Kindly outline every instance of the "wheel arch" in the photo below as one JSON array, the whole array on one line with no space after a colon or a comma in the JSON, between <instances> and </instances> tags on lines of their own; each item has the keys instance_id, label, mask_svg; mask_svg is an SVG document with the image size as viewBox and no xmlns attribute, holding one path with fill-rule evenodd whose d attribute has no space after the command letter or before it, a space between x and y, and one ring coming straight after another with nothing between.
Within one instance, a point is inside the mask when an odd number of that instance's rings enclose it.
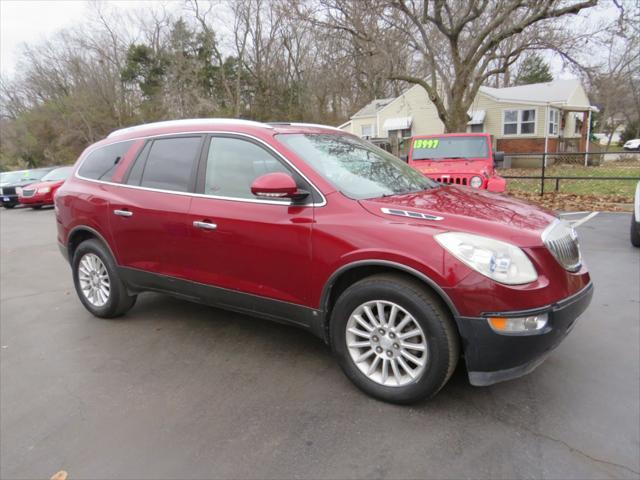
<instances>
[{"instance_id":1,"label":"wheel arch","mask_svg":"<svg viewBox=\"0 0 640 480\"><path fill-rule=\"evenodd\" d=\"M95 239L101 242L108 250L115 263L118 263L115 255L109 244L102 234L94 228L84 225L78 225L69 232L67 242L67 248L70 263L73 262L73 255L78 246L84 241L88 239Z\"/></svg>"},{"instance_id":2,"label":"wheel arch","mask_svg":"<svg viewBox=\"0 0 640 480\"><path fill-rule=\"evenodd\" d=\"M434 293L450 312L457 329L457 318L459 314L452 300L438 284L425 274L411 267L400 263L384 260L360 260L345 265L336 270L330 277L323 288L320 306L323 313L323 321L322 330L326 341L330 340L328 334L332 308L340 294L352 284L371 275L382 273L398 273L418 281Z\"/></svg>"}]
</instances>

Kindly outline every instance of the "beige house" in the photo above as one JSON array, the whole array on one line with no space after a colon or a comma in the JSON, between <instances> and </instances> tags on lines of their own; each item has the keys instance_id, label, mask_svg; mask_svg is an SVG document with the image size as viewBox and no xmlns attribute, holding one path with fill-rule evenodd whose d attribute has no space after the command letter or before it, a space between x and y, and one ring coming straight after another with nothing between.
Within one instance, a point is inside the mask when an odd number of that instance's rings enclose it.
<instances>
[{"instance_id":1,"label":"beige house","mask_svg":"<svg viewBox=\"0 0 640 480\"><path fill-rule=\"evenodd\" d=\"M469 111L468 132L483 132L492 134L498 150L514 153L573 151L585 151L590 112L597 110L590 102L579 80L570 79L506 88L481 87ZM436 109L421 86L415 85L395 99L381 99L375 100L356 113L349 121L338 127L365 138L393 138L402 139L417 135L444 133L444 126L438 117Z\"/></svg>"}]
</instances>

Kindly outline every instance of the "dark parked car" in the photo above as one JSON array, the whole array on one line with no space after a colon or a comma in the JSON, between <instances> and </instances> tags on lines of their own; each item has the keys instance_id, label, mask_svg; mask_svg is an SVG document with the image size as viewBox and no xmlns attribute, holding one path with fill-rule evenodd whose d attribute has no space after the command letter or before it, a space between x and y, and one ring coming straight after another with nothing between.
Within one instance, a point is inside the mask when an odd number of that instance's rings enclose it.
<instances>
[{"instance_id":1,"label":"dark parked car","mask_svg":"<svg viewBox=\"0 0 640 480\"><path fill-rule=\"evenodd\" d=\"M41 178L56 167L49 167L47 168L41 168L0 173L0 200L4 208L12 208L19 204L18 191L22 188L41 179Z\"/></svg>"},{"instance_id":2,"label":"dark parked car","mask_svg":"<svg viewBox=\"0 0 640 480\"><path fill-rule=\"evenodd\" d=\"M534 369L563 339L590 302L593 289L573 228L549 212L515 199L481 190L437 183L390 154L354 136L330 127L301 124L271 125L241 120L188 120L145 125L118 131L84 150L73 174L59 189L55 198L59 247L70 262L78 298L98 318L122 315L134 305L137 293L151 290L303 327L329 343L346 375L361 389L385 401L408 403L436 394L451 377L462 352L472 385L486 385L524 375Z\"/></svg>"}]
</instances>

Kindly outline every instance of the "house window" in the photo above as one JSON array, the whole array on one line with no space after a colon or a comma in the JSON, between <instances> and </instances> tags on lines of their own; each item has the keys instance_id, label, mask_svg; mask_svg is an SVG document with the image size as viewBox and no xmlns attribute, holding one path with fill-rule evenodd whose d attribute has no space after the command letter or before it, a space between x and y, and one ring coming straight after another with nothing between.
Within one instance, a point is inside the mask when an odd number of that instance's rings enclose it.
<instances>
[{"instance_id":1,"label":"house window","mask_svg":"<svg viewBox=\"0 0 640 480\"><path fill-rule=\"evenodd\" d=\"M504 110L503 133L505 135L531 134L535 133L535 119L536 113L535 109L529 109L525 110Z\"/></svg>"},{"instance_id":2,"label":"house window","mask_svg":"<svg viewBox=\"0 0 640 480\"><path fill-rule=\"evenodd\" d=\"M549 112L549 120L548 133L552 135L558 135L559 127L559 120L560 114L559 110L551 109Z\"/></svg>"},{"instance_id":3,"label":"house window","mask_svg":"<svg viewBox=\"0 0 640 480\"><path fill-rule=\"evenodd\" d=\"M373 129L373 125L371 124L361 125L361 137L372 137L374 136Z\"/></svg>"},{"instance_id":4,"label":"house window","mask_svg":"<svg viewBox=\"0 0 640 480\"><path fill-rule=\"evenodd\" d=\"M583 120L577 116L574 116L574 133L577 134L581 134L582 130Z\"/></svg>"},{"instance_id":5,"label":"house window","mask_svg":"<svg viewBox=\"0 0 640 480\"><path fill-rule=\"evenodd\" d=\"M412 136L411 128L406 128L408 129L401 129L389 130L388 135L390 137L394 137L402 139L408 138Z\"/></svg>"}]
</instances>

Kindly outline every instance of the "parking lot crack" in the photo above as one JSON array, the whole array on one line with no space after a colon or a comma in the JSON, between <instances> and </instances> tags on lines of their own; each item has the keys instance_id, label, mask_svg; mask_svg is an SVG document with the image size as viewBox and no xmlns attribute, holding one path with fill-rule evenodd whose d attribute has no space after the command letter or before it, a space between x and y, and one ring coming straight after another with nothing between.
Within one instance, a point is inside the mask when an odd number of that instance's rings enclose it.
<instances>
[{"instance_id":1,"label":"parking lot crack","mask_svg":"<svg viewBox=\"0 0 640 480\"><path fill-rule=\"evenodd\" d=\"M526 426L495 415L483 410L476 405L475 408L481 413L498 421L499 422L508 426L523 430L533 436L561 444L572 452L584 457L594 462L619 468L627 471L635 475L640 475L640 471L637 471L626 465L613 462L595 457L571 445L565 441L532 429Z\"/></svg>"},{"instance_id":2,"label":"parking lot crack","mask_svg":"<svg viewBox=\"0 0 640 480\"><path fill-rule=\"evenodd\" d=\"M27 298L41 295L66 291L68 289L64 289L62 290L51 290L35 292L27 294L11 296L2 298L2 301L11 301L11 300Z\"/></svg>"}]
</instances>

